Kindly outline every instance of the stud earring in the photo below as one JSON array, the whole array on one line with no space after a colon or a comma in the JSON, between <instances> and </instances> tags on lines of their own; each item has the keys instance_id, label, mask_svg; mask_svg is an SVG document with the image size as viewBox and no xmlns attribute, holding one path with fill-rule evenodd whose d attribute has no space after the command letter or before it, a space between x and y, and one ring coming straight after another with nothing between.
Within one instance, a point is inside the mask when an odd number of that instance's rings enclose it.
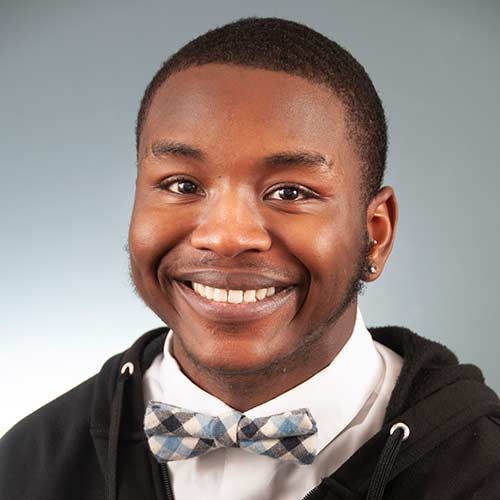
<instances>
[{"instance_id":1,"label":"stud earring","mask_svg":"<svg viewBox=\"0 0 500 500\"><path fill-rule=\"evenodd\" d=\"M372 245L370 246L375 246L378 242L375 238L374 240L372 240L370 244Z\"/></svg>"},{"instance_id":2,"label":"stud earring","mask_svg":"<svg viewBox=\"0 0 500 500\"><path fill-rule=\"evenodd\" d=\"M375 274L377 271L377 265L374 263L370 263L368 269L371 274Z\"/></svg>"}]
</instances>

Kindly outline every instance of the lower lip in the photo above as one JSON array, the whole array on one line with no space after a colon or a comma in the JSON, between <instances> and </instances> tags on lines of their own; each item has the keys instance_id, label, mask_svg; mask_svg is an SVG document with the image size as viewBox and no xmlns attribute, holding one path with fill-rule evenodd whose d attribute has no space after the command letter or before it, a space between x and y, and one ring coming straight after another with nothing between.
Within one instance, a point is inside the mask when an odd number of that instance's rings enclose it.
<instances>
[{"instance_id":1,"label":"lower lip","mask_svg":"<svg viewBox=\"0 0 500 500\"><path fill-rule=\"evenodd\" d=\"M270 297L268 297L261 301L247 303L245 302L235 304L227 302L217 302L203 297L199 295L189 286L182 282L174 281L174 285L180 292L189 305L201 315L209 319L221 322L245 322L259 319L269 315L289 304L292 307L295 302L293 299L297 292L297 286L292 286L281 291Z\"/></svg>"}]
</instances>

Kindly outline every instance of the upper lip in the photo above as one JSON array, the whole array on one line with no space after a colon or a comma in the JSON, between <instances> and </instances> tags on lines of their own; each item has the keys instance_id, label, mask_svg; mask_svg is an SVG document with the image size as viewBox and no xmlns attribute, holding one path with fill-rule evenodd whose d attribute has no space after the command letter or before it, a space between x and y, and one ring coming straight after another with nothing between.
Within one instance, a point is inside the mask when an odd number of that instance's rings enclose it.
<instances>
[{"instance_id":1,"label":"upper lip","mask_svg":"<svg viewBox=\"0 0 500 500\"><path fill-rule=\"evenodd\" d=\"M255 290L272 287L279 288L285 288L294 285L295 283L283 278L279 278L265 274L260 274L244 272L239 272L215 270L198 270L176 274L173 278L178 281L187 281L199 283L203 285L221 289L246 290Z\"/></svg>"}]
</instances>

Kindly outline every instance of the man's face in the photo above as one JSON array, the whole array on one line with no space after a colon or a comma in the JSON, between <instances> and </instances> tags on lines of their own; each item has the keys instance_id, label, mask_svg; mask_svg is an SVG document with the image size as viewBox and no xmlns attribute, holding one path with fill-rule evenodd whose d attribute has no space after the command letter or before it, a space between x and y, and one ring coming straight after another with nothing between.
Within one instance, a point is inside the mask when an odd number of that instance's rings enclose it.
<instances>
[{"instance_id":1,"label":"man's face","mask_svg":"<svg viewBox=\"0 0 500 500\"><path fill-rule=\"evenodd\" d=\"M348 306L352 309L366 249L366 222L360 203L359 159L346 131L344 106L329 90L299 77L280 72L225 65L210 64L186 69L171 76L156 93L144 124L139 151L139 164L134 208L129 233L130 268L136 289L149 307L174 330L174 351L204 369L230 373L259 371L299 353L307 357L307 345L329 331Z\"/></svg>"}]
</instances>

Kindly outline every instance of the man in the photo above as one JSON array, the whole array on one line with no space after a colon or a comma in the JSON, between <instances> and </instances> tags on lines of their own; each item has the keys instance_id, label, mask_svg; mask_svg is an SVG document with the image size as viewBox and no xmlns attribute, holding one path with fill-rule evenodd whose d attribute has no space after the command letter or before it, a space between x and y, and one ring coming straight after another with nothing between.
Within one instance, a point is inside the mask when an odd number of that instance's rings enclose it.
<instances>
[{"instance_id":1,"label":"man","mask_svg":"<svg viewBox=\"0 0 500 500\"><path fill-rule=\"evenodd\" d=\"M187 44L163 64L146 90L137 120L138 173L129 237L130 267L135 289L147 305L169 326L143 334L129 350L107 360L100 373L21 421L0 442L0 490L2 499L274 499L485 499L500 498L500 405L497 395L485 385L479 368L460 364L447 348L400 327L366 329L356 301L363 284L380 277L396 236L397 204L393 189L382 185L387 147L386 125L381 102L364 68L343 48L303 25L284 20L249 18L213 30Z\"/></svg>"}]
</instances>

